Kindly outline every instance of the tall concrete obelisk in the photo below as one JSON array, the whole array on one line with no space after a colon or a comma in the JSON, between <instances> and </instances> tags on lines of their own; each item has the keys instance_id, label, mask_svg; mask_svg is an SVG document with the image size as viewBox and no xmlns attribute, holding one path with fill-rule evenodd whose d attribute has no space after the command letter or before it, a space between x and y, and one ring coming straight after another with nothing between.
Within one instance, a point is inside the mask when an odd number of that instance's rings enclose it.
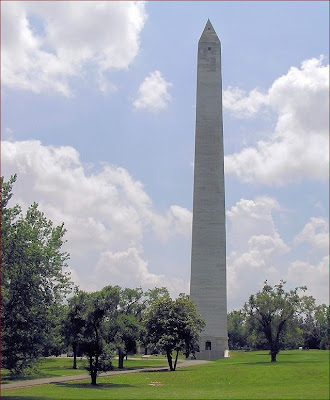
<instances>
[{"instance_id":1,"label":"tall concrete obelisk","mask_svg":"<svg viewBox=\"0 0 330 400\"><path fill-rule=\"evenodd\" d=\"M222 104L221 51L221 43L209 19L198 43L197 92L195 145L194 182L191 275L190 298L196 305L206 323L200 339L200 352L195 354L197 358L206 359L215 359L224 357L225 352L228 348L227 319L226 270L226 245L225 212L224 163L223 139Z\"/></svg>"}]
</instances>

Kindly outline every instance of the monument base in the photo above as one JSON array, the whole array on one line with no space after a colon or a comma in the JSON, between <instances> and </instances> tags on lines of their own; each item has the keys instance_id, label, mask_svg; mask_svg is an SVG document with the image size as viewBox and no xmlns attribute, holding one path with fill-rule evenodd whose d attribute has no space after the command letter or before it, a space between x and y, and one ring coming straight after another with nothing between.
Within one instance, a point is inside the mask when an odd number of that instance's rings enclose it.
<instances>
[{"instance_id":1,"label":"monument base","mask_svg":"<svg viewBox=\"0 0 330 400\"><path fill-rule=\"evenodd\" d=\"M207 360L212 360L224 358L229 358L228 343L228 337L220 337L204 336L200 336L200 351L195 353L196 359Z\"/></svg>"}]
</instances>

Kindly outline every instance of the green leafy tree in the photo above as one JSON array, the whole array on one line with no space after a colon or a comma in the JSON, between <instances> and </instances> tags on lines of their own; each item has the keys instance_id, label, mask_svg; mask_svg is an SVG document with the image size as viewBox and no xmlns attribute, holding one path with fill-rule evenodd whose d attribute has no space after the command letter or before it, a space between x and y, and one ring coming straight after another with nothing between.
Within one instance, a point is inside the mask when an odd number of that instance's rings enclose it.
<instances>
[{"instance_id":1,"label":"green leafy tree","mask_svg":"<svg viewBox=\"0 0 330 400\"><path fill-rule=\"evenodd\" d=\"M238 311L234 310L228 314L227 318L228 326L228 344L230 349L237 350L242 348L247 347L247 336L246 321L246 317L243 311L239 310Z\"/></svg>"},{"instance_id":2,"label":"green leafy tree","mask_svg":"<svg viewBox=\"0 0 330 400\"><path fill-rule=\"evenodd\" d=\"M255 294L250 296L249 300L244 307L246 313L258 323L260 329L264 334L267 341L271 356L271 362L276 362L276 357L280 349L282 336L284 333L284 329L289 320L291 319L301 311L302 298L299 295L299 291L305 291L306 287L298 287L289 291L285 291L284 288L285 282L283 281L273 287L269 285L266 281L262 290Z\"/></svg>"},{"instance_id":3,"label":"green leafy tree","mask_svg":"<svg viewBox=\"0 0 330 400\"><path fill-rule=\"evenodd\" d=\"M79 341L79 347L82 353L87 356L88 362L86 367L90 374L91 378L91 384L96 386L97 376L101 371L108 371L112 369L112 353L114 349L113 345L114 337L115 325L118 312L117 309L119 302L119 287L106 286L101 291L90 293L80 294L79 299L83 298L86 303L86 308L83 314L85 319L84 324L81 330Z\"/></svg>"},{"instance_id":4,"label":"green leafy tree","mask_svg":"<svg viewBox=\"0 0 330 400\"><path fill-rule=\"evenodd\" d=\"M311 296L303 296L303 311L300 318L301 322L301 327L303 334L303 344L305 348L318 349L324 349L328 348L329 344L329 307L324 304L316 306L316 300Z\"/></svg>"},{"instance_id":5,"label":"green leafy tree","mask_svg":"<svg viewBox=\"0 0 330 400\"><path fill-rule=\"evenodd\" d=\"M48 315L45 324L46 332L45 339L43 344L42 357L54 356L58 356L65 352L67 347L64 338L62 334L61 325L66 312L66 304L52 304L48 309Z\"/></svg>"},{"instance_id":6,"label":"green leafy tree","mask_svg":"<svg viewBox=\"0 0 330 400\"><path fill-rule=\"evenodd\" d=\"M319 331L320 341L319 347L322 351L323 350L329 349L329 308L326 304L322 304L316 307L315 316L316 321L318 330Z\"/></svg>"},{"instance_id":7,"label":"green leafy tree","mask_svg":"<svg viewBox=\"0 0 330 400\"><path fill-rule=\"evenodd\" d=\"M283 338L282 339L281 348L286 349L296 349L303 345L304 340L303 337L303 331L300 325L300 323L299 316L293 316L292 318L288 320L285 327L284 328Z\"/></svg>"},{"instance_id":8,"label":"green leafy tree","mask_svg":"<svg viewBox=\"0 0 330 400\"><path fill-rule=\"evenodd\" d=\"M65 272L66 262L69 257L69 253L61 251L64 240L65 230L63 224L55 227L38 208L38 204L34 203L29 207L24 216L18 204L9 208L9 202L12 196L12 187L17 178L14 174L7 183L1 177L1 261L2 265L1 272L2 314L1 346L2 366L9 369L12 374L18 375L33 364L42 353L44 344L50 337L52 311L62 302L70 287L69 274Z\"/></svg>"},{"instance_id":9,"label":"green leafy tree","mask_svg":"<svg viewBox=\"0 0 330 400\"><path fill-rule=\"evenodd\" d=\"M155 301L160 298L165 297L170 297L168 289L166 287L162 287L160 288L156 287L152 289L150 289L146 292L145 293L145 302L144 302L146 309L150 308Z\"/></svg>"},{"instance_id":10,"label":"green leafy tree","mask_svg":"<svg viewBox=\"0 0 330 400\"><path fill-rule=\"evenodd\" d=\"M197 350L199 336L204 326L204 322L201 318L194 304L184 295L180 295L178 299L173 300L168 296L156 298L146 313L146 326L148 334L148 341L160 351L165 352L168 362L171 371L175 371L177 363L178 355L180 351L184 352L186 355ZM172 352L176 352L174 364L172 357Z\"/></svg>"},{"instance_id":11,"label":"green leafy tree","mask_svg":"<svg viewBox=\"0 0 330 400\"><path fill-rule=\"evenodd\" d=\"M120 291L120 298L118 310L119 314L116 323L116 330L115 341L117 346L118 356L118 368L124 368L124 359L127 354L136 354L137 342L141 337L145 329L142 324L142 316L146 306L143 291L141 288L129 289L131 288L125 288Z\"/></svg>"},{"instance_id":12,"label":"green leafy tree","mask_svg":"<svg viewBox=\"0 0 330 400\"><path fill-rule=\"evenodd\" d=\"M169 290L165 287L156 288L150 289L144 293L144 299L143 303L144 307L142 313L142 321L145 321L148 311L154 302L158 299L162 297L169 297ZM148 336L147 329L145 328L140 331L140 336L139 340L142 345L144 349L144 354L147 355L149 351L152 353L157 351L154 346L148 343ZM143 322L143 326L145 327L145 323Z\"/></svg>"},{"instance_id":13,"label":"green leafy tree","mask_svg":"<svg viewBox=\"0 0 330 400\"><path fill-rule=\"evenodd\" d=\"M67 304L65 316L62 321L62 335L64 339L66 346L72 348L73 356L73 364L72 368L77 370L77 357L79 346L83 339L82 337L86 323L87 317L88 299L89 297L87 293L83 291L79 291L78 288L75 288L75 295L69 299Z\"/></svg>"},{"instance_id":14,"label":"green leafy tree","mask_svg":"<svg viewBox=\"0 0 330 400\"><path fill-rule=\"evenodd\" d=\"M130 314L121 313L117 318L116 322L117 326L115 338L115 342L117 347L118 355L118 368L123 369L124 367L124 360L125 356L129 353L134 354L136 353L136 343L139 337L140 331L143 328L134 315Z\"/></svg>"}]
</instances>

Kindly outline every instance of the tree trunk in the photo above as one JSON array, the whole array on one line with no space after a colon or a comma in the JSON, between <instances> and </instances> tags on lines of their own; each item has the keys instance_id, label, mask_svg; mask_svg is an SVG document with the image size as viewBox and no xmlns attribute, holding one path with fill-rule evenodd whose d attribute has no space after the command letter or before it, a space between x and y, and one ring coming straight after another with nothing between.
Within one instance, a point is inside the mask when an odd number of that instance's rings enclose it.
<instances>
[{"instance_id":1,"label":"tree trunk","mask_svg":"<svg viewBox=\"0 0 330 400\"><path fill-rule=\"evenodd\" d=\"M278 352L276 351L271 351L271 362L276 362L276 357Z\"/></svg>"},{"instance_id":2,"label":"tree trunk","mask_svg":"<svg viewBox=\"0 0 330 400\"><path fill-rule=\"evenodd\" d=\"M178 358L179 350L177 350L176 355L174 366L174 370L175 372L176 368Z\"/></svg>"},{"instance_id":3,"label":"tree trunk","mask_svg":"<svg viewBox=\"0 0 330 400\"><path fill-rule=\"evenodd\" d=\"M169 366L171 371L175 370L173 369L172 358L171 351L170 350L166 350L166 353Z\"/></svg>"},{"instance_id":4,"label":"tree trunk","mask_svg":"<svg viewBox=\"0 0 330 400\"><path fill-rule=\"evenodd\" d=\"M73 351L73 367L72 367L73 369L77 369L77 343L73 343L72 345Z\"/></svg>"},{"instance_id":5,"label":"tree trunk","mask_svg":"<svg viewBox=\"0 0 330 400\"><path fill-rule=\"evenodd\" d=\"M124 355L123 351L119 348L118 349L118 367L119 369L123 369L124 367Z\"/></svg>"},{"instance_id":6,"label":"tree trunk","mask_svg":"<svg viewBox=\"0 0 330 400\"><path fill-rule=\"evenodd\" d=\"M92 372L91 370L91 383L92 385L96 385L97 384L96 381L97 376L97 372L93 370Z\"/></svg>"},{"instance_id":7,"label":"tree trunk","mask_svg":"<svg viewBox=\"0 0 330 400\"><path fill-rule=\"evenodd\" d=\"M93 357L90 353L89 355L89 367L91 378L91 383L92 385L96 385L97 372L97 368L94 368L93 363Z\"/></svg>"}]
</instances>

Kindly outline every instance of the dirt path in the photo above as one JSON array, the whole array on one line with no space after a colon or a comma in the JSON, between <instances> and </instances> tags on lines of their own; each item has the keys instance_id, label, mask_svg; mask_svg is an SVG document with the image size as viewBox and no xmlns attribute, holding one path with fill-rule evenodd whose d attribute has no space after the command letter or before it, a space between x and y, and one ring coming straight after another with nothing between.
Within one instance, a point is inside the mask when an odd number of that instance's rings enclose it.
<instances>
[{"instance_id":1,"label":"dirt path","mask_svg":"<svg viewBox=\"0 0 330 400\"><path fill-rule=\"evenodd\" d=\"M17 382L10 383L1 385L1 392L8 389L14 389L24 387L55 383L73 381L86 379L90 379L90 374L84 374L80 375L76 375L57 377L34 379ZM113 376L118 375L129 374L143 372L150 372L165 371L169 369L168 367L160 367L156 368L144 368L132 370L112 371L100 374L99 377ZM176 368L180 368L188 366L200 365L205 364L211 362L204 360L179 360Z\"/></svg>"}]
</instances>

